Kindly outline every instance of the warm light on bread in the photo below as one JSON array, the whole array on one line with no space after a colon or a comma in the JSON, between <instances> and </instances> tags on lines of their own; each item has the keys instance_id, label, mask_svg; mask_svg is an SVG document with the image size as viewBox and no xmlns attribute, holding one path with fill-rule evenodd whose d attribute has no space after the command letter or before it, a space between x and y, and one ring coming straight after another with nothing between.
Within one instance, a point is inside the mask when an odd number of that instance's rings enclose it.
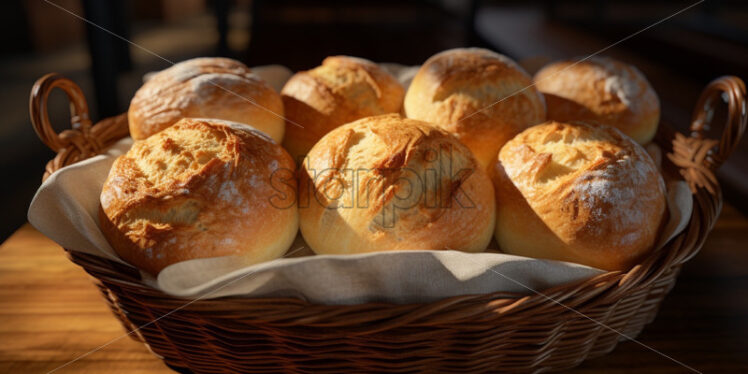
<instances>
[{"instance_id":1,"label":"warm light on bread","mask_svg":"<svg viewBox=\"0 0 748 374\"><path fill-rule=\"evenodd\" d=\"M574 262L608 270L624 270L630 267L653 247L664 216L666 207L664 182L656 166L644 148L612 127L551 122L527 129L507 143L500 152L493 175L497 201L496 238L502 251L512 254Z\"/></svg>"},{"instance_id":2,"label":"warm light on bread","mask_svg":"<svg viewBox=\"0 0 748 374\"><path fill-rule=\"evenodd\" d=\"M545 121L545 105L542 97L532 85L531 77L513 61L507 57L485 49L469 48L448 50L433 56L426 61L414 78L405 97L404 110L407 117L432 123L456 135L474 154L479 163L486 168L490 168L499 150L504 143L526 128Z\"/></svg>"},{"instance_id":3,"label":"warm light on bread","mask_svg":"<svg viewBox=\"0 0 748 374\"><path fill-rule=\"evenodd\" d=\"M286 136L283 145L296 160L307 153L317 141L330 131L346 123L365 117L389 113L400 113L402 104L404 90L394 77L376 64L365 59L343 56L333 56L325 59L322 65L310 70L297 73L287 82L282 91L282 96L287 119L286 128Z\"/></svg>"},{"instance_id":4,"label":"warm light on bread","mask_svg":"<svg viewBox=\"0 0 748 374\"><path fill-rule=\"evenodd\" d=\"M282 141L284 132L284 112L280 95L258 76L252 73L248 67L237 61L225 58L197 58L181 62L152 76L136 93L131 102L128 113L128 119L131 136L136 140L140 140L165 129L183 118L214 118L247 124L265 133L279 143Z\"/></svg>"},{"instance_id":5,"label":"warm light on bread","mask_svg":"<svg viewBox=\"0 0 748 374\"><path fill-rule=\"evenodd\" d=\"M641 144L649 143L655 135L659 121L660 107L658 96L642 73L634 67L611 58L601 57L593 57L580 62L572 61L562 61L550 64L539 71L534 78L537 88L544 94L548 108L548 119L560 121L582 121L607 125L615 127Z\"/></svg>"},{"instance_id":6,"label":"warm light on bread","mask_svg":"<svg viewBox=\"0 0 748 374\"><path fill-rule=\"evenodd\" d=\"M235 255L249 264L278 258L286 252L296 235L298 227L298 215L295 203L296 187L293 161L285 150L264 134L246 125L211 119L183 119L171 127L135 144L126 154L116 159L102 189L100 220L103 232L114 249L124 260L152 274L156 274L168 265L191 259Z\"/></svg>"},{"instance_id":7,"label":"warm light on bread","mask_svg":"<svg viewBox=\"0 0 748 374\"><path fill-rule=\"evenodd\" d=\"M299 174L299 208L301 232L309 245L317 254L349 254L393 250L430 250L451 249L475 252L485 250L492 236L495 212L493 190L490 179L482 168L478 167L470 151L455 138L444 131L425 123L391 114L362 119L335 129L320 140L310 151Z\"/></svg>"}]
</instances>

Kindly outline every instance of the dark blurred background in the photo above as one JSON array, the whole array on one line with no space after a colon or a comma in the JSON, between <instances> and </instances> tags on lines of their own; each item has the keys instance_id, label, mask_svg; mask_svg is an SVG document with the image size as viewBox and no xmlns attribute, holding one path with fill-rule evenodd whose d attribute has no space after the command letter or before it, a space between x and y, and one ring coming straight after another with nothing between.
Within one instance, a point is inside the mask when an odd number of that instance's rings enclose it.
<instances>
[{"instance_id":1,"label":"dark blurred background","mask_svg":"<svg viewBox=\"0 0 748 374\"><path fill-rule=\"evenodd\" d=\"M0 192L0 242L26 221L26 209L38 185L46 162L54 156L37 138L28 120L28 95L34 81L45 73L56 71L78 82L87 96L94 121L126 111L131 97L142 82L143 74L168 67L170 62L194 57L221 55L236 58L250 65L281 64L295 70L313 68L327 55L344 54L365 57L375 61L419 64L434 53L451 47L478 46L494 49L521 62L531 72L549 60L589 55L696 2L692 1L466 1L451 0L411 1L171 0L18 0L0 2L1 45L0 68L0 111L3 121L0 131L0 175L3 181ZM718 75L733 74L748 80L748 2L708 0L608 50L604 54L632 63L645 73L661 97L664 119L682 131L688 126L692 108L703 86ZM728 164L722 167L720 177L729 202L747 212L748 200L748 153L744 143ZM50 102L50 116L58 129L69 127L67 103L63 94L55 93ZM78 19L75 14L132 42L128 43Z\"/></svg>"}]
</instances>

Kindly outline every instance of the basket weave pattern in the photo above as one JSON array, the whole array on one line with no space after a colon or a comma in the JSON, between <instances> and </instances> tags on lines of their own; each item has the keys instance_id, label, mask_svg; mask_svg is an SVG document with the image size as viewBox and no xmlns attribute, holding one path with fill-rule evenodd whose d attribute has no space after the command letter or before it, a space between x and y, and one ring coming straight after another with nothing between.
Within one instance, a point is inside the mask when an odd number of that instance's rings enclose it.
<instances>
[{"instance_id":1,"label":"basket weave pattern","mask_svg":"<svg viewBox=\"0 0 748 374\"><path fill-rule=\"evenodd\" d=\"M746 127L745 86L737 77L722 77L712 82L703 93L694 112L690 138L661 125L656 140L668 156L664 163L665 172L683 176L694 192L694 210L686 230L627 272L609 272L581 282L560 286L530 295L503 293L457 296L431 303L402 305L382 303L350 305L318 305L292 298L250 298L232 297L192 302L170 296L144 285L136 269L98 257L67 250L70 259L88 272L127 331L176 370L199 373L268 372L478 372L537 372L564 369L612 351L619 341L637 336L646 324L652 321L664 296L671 290L682 265L698 252L721 211L722 197L714 173L737 145ZM47 166L44 179L56 170L99 153L128 134L126 114L106 119L92 126L81 90L71 81L54 73L40 78L31 92L30 105L32 124L43 142L58 154ZM70 99L72 128L58 134L52 129L47 112L47 97L53 88L61 88ZM721 141L704 138L716 100L726 93L729 113Z\"/></svg>"}]
</instances>

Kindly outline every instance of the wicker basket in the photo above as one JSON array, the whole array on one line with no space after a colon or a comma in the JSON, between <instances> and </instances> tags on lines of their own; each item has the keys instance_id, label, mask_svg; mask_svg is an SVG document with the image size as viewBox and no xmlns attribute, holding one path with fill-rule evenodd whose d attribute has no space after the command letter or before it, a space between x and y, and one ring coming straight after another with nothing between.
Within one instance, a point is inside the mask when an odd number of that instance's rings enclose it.
<instances>
[{"instance_id":1,"label":"wicker basket","mask_svg":"<svg viewBox=\"0 0 748 374\"><path fill-rule=\"evenodd\" d=\"M457 296L431 303L401 305L382 303L351 305L318 305L292 298L250 298L232 297L192 302L176 298L144 285L135 269L103 258L68 250L69 257L92 276L114 312L134 338L141 341L170 366L179 371L205 373L254 372L437 372L535 372L564 369L612 351L619 341L638 336L644 325L652 321L663 298L672 288L682 264L698 252L721 211L722 195L713 173L737 145L746 127L746 85L736 77L721 77L707 86L695 109L690 138L673 132L669 127L661 125L656 140L668 155L664 163L665 172L680 174L692 187L695 208L687 228L667 245L627 272L609 272L584 281L556 287L531 296L502 293ZM103 120L92 127L82 90L70 80L51 73L37 80L30 97L31 119L37 134L58 155L47 164L45 178L57 169L97 154L128 133L126 114ZM71 101L72 128L57 135L51 126L47 112L47 97L53 88L61 88ZM713 114L714 105L723 94L728 98L728 119L721 141L707 140L704 135Z\"/></svg>"}]
</instances>

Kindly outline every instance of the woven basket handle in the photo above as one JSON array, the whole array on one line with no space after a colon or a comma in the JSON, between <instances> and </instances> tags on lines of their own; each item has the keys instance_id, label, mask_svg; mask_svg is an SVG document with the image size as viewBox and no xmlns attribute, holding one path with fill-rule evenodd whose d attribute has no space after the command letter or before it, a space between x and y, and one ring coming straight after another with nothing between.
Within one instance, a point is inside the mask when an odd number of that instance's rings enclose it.
<instances>
[{"instance_id":1,"label":"woven basket handle","mask_svg":"<svg viewBox=\"0 0 748 374\"><path fill-rule=\"evenodd\" d=\"M694 194L698 188L706 188L711 194L716 194L718 189L718 183L714 173L727 159L737 146L745 131L748 116L746 108L746 87L742 79L732 76L724 76L714 80L704 89L698 101L693 113L690 138L677 133L673 143L673 153L668 154L668 158L676 165L680 167L680 173L689 184ZM718 99L723 99L727 102L728 110L727 120L720 141L707 138L705 134L709 129L713 120L715 107Z\"/></svg>"},{"instance_id":2,"label":"woven basket handle","mask_svg":"<svg viewBox=\"0 0 748 374\"><path fill-rule=\"evenodd\" d=\"M80 87L70 80L56 73L51 73L42 77L35 82L30 95L29 105L30 117L33 128L41 140L58 155L47 164L43 180L59 168L93 156L100 153L113 142L128 135L126 115L122 115L106 119L93 126L89 116L89 110L86 100ZM48 97L54 88L60 88L67 96L70 102L71 128L58 133L53 128L49 118L48 109Z\"/></svg>"},{"instance_id":3,"label":"woven basket handle","mask_svg":"<svg viewBox=\"0 0 748 374\"><path fill-rule=\"evenodd\" d=\"M81 148L81 150L93 148L93 151L97 153L96 142L90 142L90 136L91 122L87 102L80 87L70 80L56 73L51 73L42 77L35 82L30 95L29 109L33 128L42 141L53 151L58 152L72 143ZM72 128L57 134L51 124L47 107L49 95L54 88L60 88L65 92L70 102L71 122Z\"/></svg>"}]
</instances>

